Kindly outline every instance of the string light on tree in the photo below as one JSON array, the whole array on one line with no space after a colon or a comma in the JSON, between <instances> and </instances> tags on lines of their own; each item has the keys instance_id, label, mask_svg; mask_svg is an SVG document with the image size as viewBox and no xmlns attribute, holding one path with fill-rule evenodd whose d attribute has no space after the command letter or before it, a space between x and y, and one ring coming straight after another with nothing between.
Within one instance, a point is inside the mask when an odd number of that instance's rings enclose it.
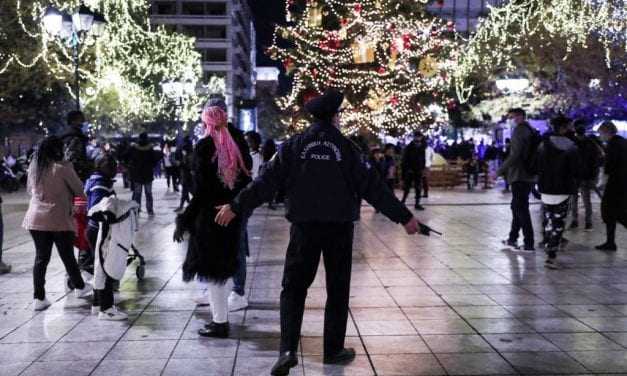
<instances>
[{"instance_id":1,"label":"string light on tree","mask_svg":"<svg viewBox=\"0 0 627 376\"><path fill-rule=\"evenodd\" d=\"M274 42L267 52L270 57L282 62L293 78L292 91L278 100L279 107L292 116L284 124L296 132L306 123L302 109L305 93L321 93L328 88L337 88L346 94L346 108L342 116L348 133L363 129L376 133L400 135L431 126L435 120L427 109L429 105L435 103L446 109L451 87L449 77L453 77L459 54L459 41L453 26L425 12L427 1L403 0L371 0L351 1L329 0L288 0L286 6L288 25L276 27Z\"/></svg>"}]
</instances>

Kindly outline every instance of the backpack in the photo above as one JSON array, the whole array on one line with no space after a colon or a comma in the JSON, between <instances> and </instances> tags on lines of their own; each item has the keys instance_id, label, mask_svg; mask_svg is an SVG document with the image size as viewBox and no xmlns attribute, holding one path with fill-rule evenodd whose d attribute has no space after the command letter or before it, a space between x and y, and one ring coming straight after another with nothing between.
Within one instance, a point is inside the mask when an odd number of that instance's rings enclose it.
<instances>
[{"instance_id":1,"label":"backpack","mask_svg":"<svg viewBox=\"0 0 627 376\"><path fill-rule=\"evenodd\" d=\"M538 151L539 147L542 142L542 137L539 131L532 127L527 123L524 125L530 130L531 134L529 141L528 148L526 153L523 157L523 166L526 172L532 175L538 175L539 171L539 155Z\"/></svg>"}]
</instances>

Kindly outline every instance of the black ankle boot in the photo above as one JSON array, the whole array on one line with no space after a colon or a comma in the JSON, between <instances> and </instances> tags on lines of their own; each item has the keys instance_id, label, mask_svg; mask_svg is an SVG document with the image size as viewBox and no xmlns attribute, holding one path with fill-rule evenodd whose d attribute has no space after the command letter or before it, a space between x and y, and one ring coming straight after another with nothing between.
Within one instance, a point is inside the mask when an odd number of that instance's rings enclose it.
<instances>
[{"instance_id":1,"label":"black ankle boot","mask_svg":"<svg viewBox=\"0 0 627 376\"><path fill-rule=\"evenodd\" d=\"M298 364L298 360L297 356L295 352L288 351L280 354L279 358L273 367L271 371L271 376L284 376L289 375L290 369L294 367Z\"/></svg>"},{"instance_id":2,"label":"black ankle boot","mask_svg":"<svg viewBox=\"0 0 627 376\"><path fill-rule=\"evenodd\" d=\"M224 323L216 323L212 322L206 325L205 328L200 329L198 332L199 335L204 337L219 338L228 338L229 332L230 327L228 322Z\"/></svg>"},{"instance_id":3,"label":"black ankle boot","mask_svg":"<svg viewBox=\"0 0 627 376\"><path fill-rule=\"evenodd\" d=\"M349 363L354 360L356 354L354 348L344 348L339 352L335 354L324 355L324 364L345 364Z\"/></svg>"}]
</instances>

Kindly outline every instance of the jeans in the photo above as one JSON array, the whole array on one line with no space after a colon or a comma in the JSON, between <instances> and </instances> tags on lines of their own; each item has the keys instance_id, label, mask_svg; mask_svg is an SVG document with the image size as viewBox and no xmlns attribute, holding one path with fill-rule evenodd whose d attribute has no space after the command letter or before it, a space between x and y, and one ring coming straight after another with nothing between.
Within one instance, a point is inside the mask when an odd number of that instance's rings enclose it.
<instances>
[{"instance_id":1,"label":"jeans","mask_svg":"<svg viewBox=\"0 0 627 376\"><path fill-rule=\"evenodd\" d=\"M544 204L544 216L543 220L544 232L544 238L546 242L546 251L550 259L556 258L557 252L562 241L562 237L565 227L565 220L568 213L569 201L568 199L561 203L556 205Z\"/></svg>"},{"instance_id":2,"label":"jeans","mask_svg":"<svg viewBox=\"0 0 627 376\"><path fill-rule=\"evenodd\" d=\"M595 187L595 180L585 180L580 183L579 188L582 194L582 198L584 203L585 213L585 224L592 224L592 214L591 193ZM571 209L573 221L578 221L578 194L574 194L572 197L572 205Z\"/></svg>"},{"instance_id":3,"label":"jeans","mask_svg":"<svg viewBox=\"0 0 627 376\"><path fill-rule=\"evenodd\" d=\"M514 182L511 184L512 194L511 208L512 212L512 222L509 237L509 241L513 243L517 242L521 228L524 236L524 245L527 247L534 247L534 235L529 206L529 196L533 187L533 183L525 182Z\"/></svg>"},{"instance_id":4,"label":"jeans","mask_svg":"<svg viewBox=\"0 0 627 376\"><path fill-rule=\"evenodd\" d=\"M141 208L142 188L143 188L146 198L146 208L149 214L153 212L153 205L152 184L152 180L151 182L143 183L133 182L133 189L132 200L138 203L141 212Z\"/></svg>"},{"instance_id":5,"label":"jeans","mask_svg":"<svg viewBox=\"0 0 627 376\"><path fill-rule=\"evenodd\" d=\"M57 250L72 284L77 288L82 290L85 286L77 262L74 256L74 251L73 244L75 235L74 232L63 232L41 231L30 230L30 232L35 244L36 252L35 262L33 270L34 294L35 299L43 300L45 297L45 278L47 267L50 261L53 244L56 245Z\"/></svg>"},{"instance_id":6,"label":"jeans","mask_svg":"<svg viewBox=\"0 0 627 376\"><path fill-rule=\"evenodd\" d=\"M352 261L352 250L354 227L352 223L294 223L291 227L289 244L285 263L280 304L281 338L280 352L296 351L298 347L308 289L314 281L319 263L321 254L323 255L325 270L327 299L325 309L323 346L325 355L330 356L335 355L344 348L348 315Z\"/></svg>"},{"instance_id":7,"label":"jeans","mask_svg":"<svg viewBox=\"0 0 627 376\"><path fill-rule=\"evenodd\" d=\"M248 217L242 219L241 224L240 243L238 251L238 268L233 278L233 291L241 296L245 295L245 289L247 273L247 266L246 259L249 254L249 247L247 227L248 221Z\"/></svg>"}]
</instances>

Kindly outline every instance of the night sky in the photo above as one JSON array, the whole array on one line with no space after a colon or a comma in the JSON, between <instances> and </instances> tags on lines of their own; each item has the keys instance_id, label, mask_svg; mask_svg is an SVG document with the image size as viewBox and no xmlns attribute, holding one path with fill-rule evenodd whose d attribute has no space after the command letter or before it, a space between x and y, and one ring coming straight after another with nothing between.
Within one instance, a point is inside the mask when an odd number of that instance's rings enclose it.
<instances>
[{"instance_id":1,"label":"night sky","mask_svg":"<svg viewBox=\"0 0 627 376\"><path fill-rule=\"evenodd\" d=\"M285 18L285 0L248 0L251 8L255 17L255 23L257 34L257 38L258 58L257 65L261 66L268 65L279 65L264 55L264 50L271 44L275 24L284 22Z\"/></svg>"}]
</instances>

